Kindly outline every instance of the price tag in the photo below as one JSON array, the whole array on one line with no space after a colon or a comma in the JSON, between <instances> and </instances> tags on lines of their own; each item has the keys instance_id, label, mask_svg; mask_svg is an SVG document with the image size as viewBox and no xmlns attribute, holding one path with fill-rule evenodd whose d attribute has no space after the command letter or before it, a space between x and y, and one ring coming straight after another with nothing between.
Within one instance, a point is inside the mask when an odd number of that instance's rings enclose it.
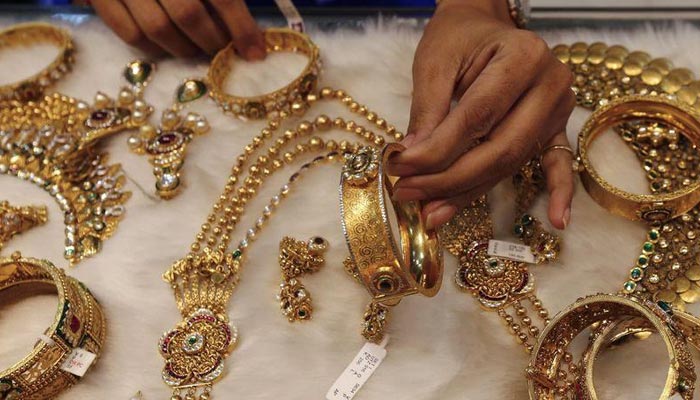
<instances>
[{"instance_id":1,"label":"price tag","mask_svg":"<svg viewBox=\"0 0 700 400\"><path fill-rule=\"evenodd\" d=\"M378 345L369 342L364 345L357 355L351 362L335 382L326 394L326 400L351 400L376 370L386 356L387 352L385 348L388 341L388 335L386 335L382 342Z\"/></svg>"},{"instance_id":2,"label":"price tag","mask_svg":"<svg viewBox=\"0 0 700 400\"><path fill-rule=\"evenodd\" d=\"M62 370L81 377L85 374L96 358L96 354L80 348L76 348L75 347L61 366L61 370Z\"/></svg>"},{"instance_id":3,"label":"price tag","mask_svg":"<svg viewBox=\"0 0 700 400\"><path fill-rule=\"evenodd\" d=\"M494 240L489 240L488 251L488 256L500 257L522 262L535 264L535 258L529 246L504 241Z\"/></svg>"},{"instance_id":4,"label":"price tag","mask_svg":"<svg viewBox=\"0 0 700 400\"><path fill-rule=\"evenodd\" d=\"M302 33L305 31L303 19L297 9L292 0L275 0L275 2L287 21L289 28Z\"/></svg>"}]
</instances>

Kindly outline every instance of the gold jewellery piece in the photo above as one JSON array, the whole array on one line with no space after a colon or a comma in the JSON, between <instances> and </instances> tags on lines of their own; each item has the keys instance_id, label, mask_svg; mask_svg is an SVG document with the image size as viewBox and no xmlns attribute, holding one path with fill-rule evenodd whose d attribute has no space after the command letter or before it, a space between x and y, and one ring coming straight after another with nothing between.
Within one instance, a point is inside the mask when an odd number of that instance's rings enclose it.
<instances>
[{"instance_id":1,"label":"gold jewellery piece","mask_svg":"<svg viewBox=\"0 0 700 400\"><path fill-rule=\"evenodd\" d=\"M48 192L56 201L64 214L65 228L65 258L73 265L99 251L104 240L112 235L125 211L124 205L131 193L123 190L125 180L120 165L108 163L108 155L98 150L101 139L121 131L136 128L144 124L153 108L141 99L142 84L138 83L131 88L122 88L115 100L98 91L93 105L58 93L45 96L37 101L22 102L15 100L0 102L0 174L12 175L36 185Z\"/></svg>"},{"instance_id":2,"label":"gold jewellery piece","mask_svg":"<svg viewBox=\"0 0 700 400\"><path fill-rule=\"evenodd\" d=\"M393 143L388 145L381 151L373 147L363 147L354 153L346 155L346 161L341 175L340 194L343 229L350 253L350 260L357 270L357 275L372 297L372 302L384 306L395 306L405 296L417 293L431 297L437 294L441 285L443 269L442 249L436 232L427 229L421 214L420 202L396 202L390 199L394 178L387 175L383 166L391 155L404 150L403 146ZM384 333L368 320L362 335L369 341L379 343ZM391 206L396 216L399 230L399 249L391 225Z\"/></svg>"},{"instance_id":3,"label":"gold jewellery piece","mask_svg":"<svg viewBox=\"0 0 700 400\"><path fill-rule=\"evenodd\" d=\"M177 195L181 186L181 170L184 163L187 146L195 136L202 135L209 131L210 127L205 117L199 114L191 112L183 116L182 111L185 105L200 98L206 94L207 90L206 84L202 80L190 78L183 81L178 87L175 94L175 104L163 112L159 127L148 124L141 127L139 133L131 136L128 141L129 147L138 154L147 154L153 167L153 172L156 178L155 188L158 195L164 199L169 199Z\"/></svg>"},{"instance_id":4,"label":"gold jewellery piece","mask_svg":"<svg viewBox=\"0 0 700 400\"><path fill-rule=\"evenodd\" d=\"M80 377L63 369L67 360L77 351L83 350L99 356L105 340L106 332L105 318L101 307L87 288L81 283L73 278L66 276L63 270L56 267L47 261L22 257L16 252L11 258L0 258L0 292L15 293L35 293L36 289L50 289L58 294L58 304L57 313L53 322L36 343L31 353L22 360L0 373L0 399L43 400L53 398L78 381Z\"/></svg>"},{"instance_id":5,"label":"gold jewellery piece","mask_svg":"<svg viewBox=\"0 0 700 400\"><path fill-rule=\"evenodd\" d=\"M32 46L45 43L55 45L59 50L55 59L38 73L21 81L0 86L0 100L17 100L24 101L36 99L42 95L46 89L70 71L74 62L74 53L75 49L71 35L65 30L49 24L39 23L27 23L15 25L0 32L0 50L7 51L8 49L25 46Z\"/></svg>"},{"instance_id":6,"label":"gold jewellery piece","mask_svg":"<svg viewBox=\"0 0 700 400\"><path fill-rule=\"evenodd\" d=\"M299 279L300 275L313 273L319 270L325 263L324 254L328 248L328 242L323 238L319 236L312 237L306 242L285 236L280 243L279 263L281 268L282 281L277 299L283 314L291 322L311 319L313 311L311 295Z\"/></svg>"},{"instance_id":7,"label":"gold jewellery piece","mask_svg":"<svg viewBox=\"0 0 700 400\"><path fill-rule=\"evenodd\" d=\"M13 206L7 201L0 201L0 250L2 250L4 244L14 236L35 227L46 223L48 219L48 211L46 206Z\"/></svg>"},{"instance_id":8,"label":"gold jewellery piece","mask_svg":"<svg viewBox=\"0 0 700 400\"><path fill-rule=\"evenodd\" d=\"M308 107L307 96L315 91L318 83L318 78L321 67L320 53L318 48L307 35L288 28L268 28L263 32L267 52L288 52L301 53L308 57L308 62L301 74L286 86L268 94L250 97L237 96L226 93L223 88L232 69L235 58L235 50L232 44L221 50L213 59L208 72L207 78L210 86L209 94L224 111L236 117L246 119L258 119L276 117L281 111L297 114L303 114Z\"/></svg>"},{"instance_id":9,"label":"gold jewellery piece","mask_svg":"<svg viewBox=\"0 0 700 400\"><path fill-rule=\"evenodd\" d=\"M599 175L588 158L588 148L593 140L608 129L623 122L635 120L658 121L673 128L681 135L685 135L696 147L700 142L700 121L697 114L691 107L662 96L652 96L632 95L619 98L599 107L589 118L579 134L578 145L578 170L584 187L593 199L614 214L634 220L641 220L651 223L663 222L687 212L700 201L700 180L674 192L659 194L635 194L624 191L611 185Z\"/></svg>"},{"instance_id":10,"label":"gold jewellery piece","mask_svg":"<svg viewBox=\"0 0 700 400\"><path fill-rule=\"evenodd\" d=\"M309 121L300 121L294 129L281 130L281 124L292 115L284 110L275 118L268 120L266 125L237 158L223 191L190 247L189 253L170 267L162 277L171 287L183 320L163 336L158 346L165 362L162 372L163 381L172 388L174 400L185 398L205 400L211 398L212 384L224 374L224 362L234 347L237 336L229 321L227 304L239 280L239 273L245 259L246 250L257 237L269 218L305 170L328 161L335 162L343 160L343 154L357 150L359 145L344 141L325 141L315 134L337 129L353 134L366 143L381 146L389 139L401 140L404 136L375 113L357 102L344 91L325 88L316 93L309 94L305 101L309 104L325 100L339 100L352 112L361 116L382 132L377 133L353 121L321 115ZM267 204L253 226L247 229L233 251L229 250L233 230L237 227L246 205L250 203L267 177L305 155L323 153L302 166ZM262 146L272 141L267 150Z\"/></svg>"},{"instance_id":11,"label":"gold jewellery piece","mask_svg":"<svg viewBox=\"0 0 700 400\"><path fill-rule=\"evenodd\" d=\"M677 318L669 304L663 302L655 303L649 300L627 295L599 294L580 299L557 314L543 332L532 354L530 364L526 370L530 399L568 399L597 400L593 379L593 365L600 351L631 334L652 330L659 333L666 347L669 357L669 368L660 400L667 400L677 394L685 400L692 399L696 377L693 360L687 345L697 338L685 334L698 331L697 319L686 313ZM567 348L578 335L592 325L596 326L580 361L576 363Z\"/></svg>"}]
</instances>

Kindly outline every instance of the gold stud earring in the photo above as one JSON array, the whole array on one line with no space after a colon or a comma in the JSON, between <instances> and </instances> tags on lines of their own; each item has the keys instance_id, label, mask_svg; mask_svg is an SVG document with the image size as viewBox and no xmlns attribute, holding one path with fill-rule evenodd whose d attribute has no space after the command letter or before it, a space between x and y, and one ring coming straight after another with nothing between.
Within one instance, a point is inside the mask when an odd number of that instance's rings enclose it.
<instances>
[{"instance_id":1,"label":"gold stud earring","mask_svg":"<svg viewBox=\"0 0 700 400\"><path fill-rule=\"evenodd\" d=\"M280 285L278 300L283 314L292 322L310 319L313 311L311 295L298 278L302 275L318 271L326 263L323 255L328 247L328 243L323 237L315 236L305 242L289 237L284 237L280 243L279 263L283 281Z\"/></svg>"}]
</instances>

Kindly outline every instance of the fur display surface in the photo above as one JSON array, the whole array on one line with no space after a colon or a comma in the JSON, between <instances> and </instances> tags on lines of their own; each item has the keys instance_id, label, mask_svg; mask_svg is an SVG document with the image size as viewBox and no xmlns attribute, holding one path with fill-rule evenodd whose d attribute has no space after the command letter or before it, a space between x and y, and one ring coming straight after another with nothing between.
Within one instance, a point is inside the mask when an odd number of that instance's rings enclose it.
<instances>
[{"instance_id":1,"label":"fur display surface","mask_svg":"<svg viewBox=\"0 0 700 400\"><path fill-rule=\"evenodd\" d=\"M229 304L229 316L240 332L240 342L228 360L225 376L214 388L215 399L320 399L362 345L360 322L369 295L343 271L342 262L347 253L339 218L337 189L340 167L331 164L311 170L297 183L249 248L240 283ZM127 399L140 389L147 400L164 398L170 394L159 376L163 363L155 347L161 334L180 320L170 288L160 277L171 263L184 255L221 190L235 157L265 123L243 122L223 115L209 99L196 102L190 108L206 115L213 130L191 142L182 175L186 188L172 201L157 200L153 191L154 178L146 157L129 152L126 132L105 141L112 162L121 163L129 180L127 188L133 192L125 216L114 236L105 242L101 253L67 272L84 282L103 304L109 323L108 340L100 360L81 382L62 397L76 400ZM446 254L444 289L433 299L410 296L391 312L387 359L357 396L357 400L462 400L520 400L528 398L524 370L529 359L495 314L482 311L471 295L460 292L452 282L457 260ZM408 121L412 87L411 64L420 32L409 24L367 22L364 31L310 32L321 49L324 63L321 84L343 89L404 131ZM562 233L563 249L559 263L533 268L539 296L552 314L585 294L617 291L638 253L646 231L645 225L615 217L597 205L577 182L570 227ZM98 20L90 18L70 24L78 49L74 71L59 82L55 90L90 102L97 89L115 96L122 84L122 66L141 55L126 46ZM649 399L658 397L666 375L666 354L660 340L653 338L604 353L597 365L598 395L604 399ZM620 44L671 59L677 65L700 71L700 29L680 23L657 28L542 31L549 44L601 41ZM280 280L277 245L285 234L302 240L318 234L330 241L326 267L303 281L313 296L315 315L310 322L290 324L282 315L275 297ZM8 241L3 254L19 249L26 256L46 258L63 267L63 219L52 197L27 182L0 175L0 198L19 204L42 203L49 206L49 223ZM0 311L0 365L9 366L28 353L40 333L52 322L55 297L46 295L3 302ZM227 90L244 95L267 92L289 81L303 66L306 59L280 53L259 65L237 64ZM646 180L633 154L614 135L606 135L593 145L593 160L603 175L624 188L643 190ZM183 78L206 74L207 61L162 60L144 97L156 107L153 122L172 101L174 89ZM15 54L3 49L0 65L3 81L11 81L41 68L53 55L51 47L38 47ZM496 188L490 198L499 238L512 240L513 190L507 181ZM259 191L234 235L234 245L293 171L287 168L273 176ZM315 105L305 118L323 114L356 119L337 103ZM572 143L588 112L577 108L567 129ZM544 194L531 213L540 218L547 216ZM353 140L349 135L334 131L325 136ZM0 23L4 27L18 21L5 17Z\"/></svg>"}]
</instances>

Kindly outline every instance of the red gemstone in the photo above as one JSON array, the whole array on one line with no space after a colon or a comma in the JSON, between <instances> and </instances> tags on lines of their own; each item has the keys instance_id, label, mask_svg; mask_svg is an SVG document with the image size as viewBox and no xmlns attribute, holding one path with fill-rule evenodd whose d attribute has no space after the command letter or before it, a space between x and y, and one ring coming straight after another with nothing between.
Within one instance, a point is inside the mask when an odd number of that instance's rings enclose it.
<instances>
[{"instance_id":1,"label":"red gemstone","mask_svg":"<svg viewBox=\"0 0 700 400\"><path fill-rule=\"evenodd\" d=\"M106 119L107 117L107 112L100 110L96 111L91 114L91 119L100 121Z\"/></svg>"},{"instance_id":2,"label":"red gemstone","mask_svg":"<svg viewBox=\"0 0 700 400\"><path fill-rule=\"evenodd\" d=\"M162 135L158 137L158 142L165 145L170 144L176 141L177 138L175 134L169 133Z\"/></svg>"},{"instance_id":3,"label":"red gemstone","mask_svg":"<svg viewBox=\"0 0 700 400\"><path fill-rule=\"evenodd\" d=\"M73 333L77 333L81 326L80 321L76 316L72 316L69 325L69 327Z\"/></svg>"}]
</instances>

